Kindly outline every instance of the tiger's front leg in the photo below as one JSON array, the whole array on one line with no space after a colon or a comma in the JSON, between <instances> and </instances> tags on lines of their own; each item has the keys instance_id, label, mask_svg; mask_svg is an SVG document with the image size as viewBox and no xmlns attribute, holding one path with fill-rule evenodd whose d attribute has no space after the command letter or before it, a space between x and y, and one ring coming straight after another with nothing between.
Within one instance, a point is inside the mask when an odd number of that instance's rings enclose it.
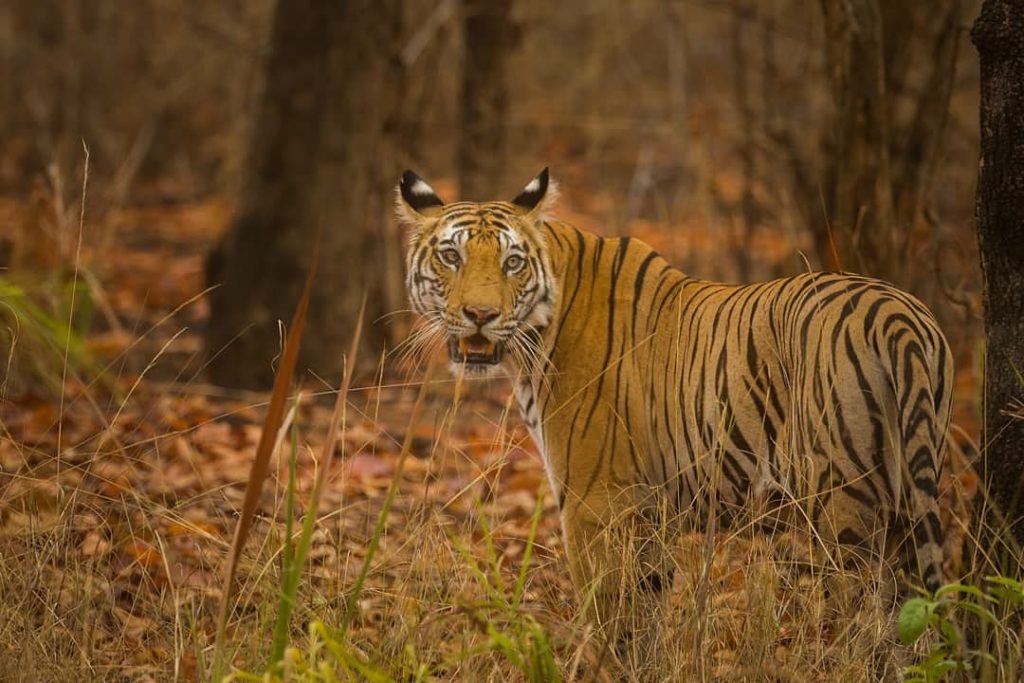
<instances>
[{"instance_id":1,"label":"tiger's front leg","mask_svg":"<svg viewBox=\"0 0 1024 683\"><path fill-rule=\"evenodd\" d=\"M649 511L636 505L634 491L606 489L574 500L572 495L567 496L562 518L571 575L583 609L588 617L598 625L607 641L627 668L638 674L652 674L658 666L655 655L661 617L672 582L672 564L665 534Z\"/></svg>"}]
</instances>

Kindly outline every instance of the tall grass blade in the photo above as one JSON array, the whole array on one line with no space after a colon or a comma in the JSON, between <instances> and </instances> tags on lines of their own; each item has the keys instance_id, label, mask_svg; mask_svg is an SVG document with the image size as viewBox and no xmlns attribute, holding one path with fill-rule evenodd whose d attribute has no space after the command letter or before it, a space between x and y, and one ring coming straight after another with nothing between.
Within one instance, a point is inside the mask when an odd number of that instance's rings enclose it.
<instances>
[{"instance_id":1,"label":"tall grass blade","mask_svg":"<svg viewBox=\"0 0 1024 683\"><path fill-rule=\"evenodd\" d=\"M344 638L351 623L382 534L386 525L388 515L400 484L406 460L410 452L415 433L414 427L421 413L436 360L431 360L426 370L424 381L421 385L409 419L393 481L388 491L366 552L365 558L351 595L347 602L339 632L339 639Z\"/></svg>"},{"instance_id":2,"label":"tall grass blade","mask_svg":"<svg viewBox=\"0 0 1024 683\"><path fill-rule=\"evenodd\" d=\"M524 551L524 555L513 591L513 607L519 608L521 602L536 540L536 536L543 510L543 495L538 491L537 500L531 521L531 526Z\"/></svg>"},{"instance_id":3,"label":"tall grass blade","mask_svg":"<svg viewBox=\"0 0 1024 683\"><path fill-rule=\"evenodd\" d=\"M493 576L493 585L497 594L502 602L507 601L505 595L505 586L502 578L497 555L493 540L493 531L489 523L485 512L479 500L477 500L477 509L483 533L483 537L489 568Z\"/></svg>"},{"instance_id":4,"label":"tall grass blade","mask_svg":"<svg viewBox=\"0 0 1024 683\"><path fill-rule=\"evenodd\" d=\"M298 445L296 428L293 423L291 431L292 435L289 464L289 469L286 499L286 525L282 558L282 571L279 615L274 629L271 660L269 665L274 666L282 659L287 640L288 628L288 620L280 616L286 612L290 613L290 606L294 604L294 600L289 600L286 589L290 582L290 578L293 572L297 572L294 550L292 544L294 530L296 474ZM278 649L281 654L277 656Z\"/></svg>"},{"instance_id":5,"label":"tall grass blade","mask_svg":"<svg viewBox=\"0 0 1024 683\"><path fill-rule=\"evenodd\" d=\"M278 617L275 626L269 667L272 671L283 660L286 646L291 613L296 601L300 575L309 551L320 497L324 486L338 436L345 419L345 411L352 378L356 365L366 303L364 295L346 364L342 385L337 395L326 438L324 442L316 478L309 502L300 538L287 570L284 574ZM286 541L290 546L291 540L290 534Z\"/></svg>"},{"instance_id":6,"label":"tall grass blade","mask_svg":"<svg viewBox=\"0 0 1024 683\"><path fill-rule=\"evenodd\" d=\"M218 681L223 674L226 627L239 559L247 538L260 497L279 428L281 424L287 397L297 363L299 348L310 299L312 285L319 253L319 239L314 246L312 260L306 279L286 340L281 362L276 374L267 412L251 469L225 572L216 630L213 677Z\"/></svg>"}]
</instances>

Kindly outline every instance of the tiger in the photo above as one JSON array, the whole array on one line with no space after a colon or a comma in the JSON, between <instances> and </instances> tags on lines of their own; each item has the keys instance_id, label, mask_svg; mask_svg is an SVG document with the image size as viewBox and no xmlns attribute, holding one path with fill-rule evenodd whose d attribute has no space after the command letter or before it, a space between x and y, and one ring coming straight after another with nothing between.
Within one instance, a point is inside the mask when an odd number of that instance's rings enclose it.
<instances>
[{"instance_id":1,"label":"tiger","mask_svg":"<svg viewBox=\"0 0 1024 683\"><path fill-rule=\"evenodd\" d=\"M672 581L672 565L663 544L649 542L642 531L632 535L633 566L608 529L625 515L649 530L668 517L697 529L726 529L750 518L808 526L823 544L902 557L905 574L934 592L942 582L942 542L937 491L951 411L953 363L949 346L932 314L917 298L878 279L840 272L811 272L755 284L731 285L689 278L638 238L598 236L552 217L558 188L545 167L512 201L444 203L425 180L406 170L396 191L397 216L409 229L406 282L411 306L425 321L421 337L446 343L452 371L470 377L509 377L525 424L541 455L551 491L557 500L572 584L592 601L595 618L606 625L626 616L626 633L661 603Z\"/></svg>"}]
</instances>

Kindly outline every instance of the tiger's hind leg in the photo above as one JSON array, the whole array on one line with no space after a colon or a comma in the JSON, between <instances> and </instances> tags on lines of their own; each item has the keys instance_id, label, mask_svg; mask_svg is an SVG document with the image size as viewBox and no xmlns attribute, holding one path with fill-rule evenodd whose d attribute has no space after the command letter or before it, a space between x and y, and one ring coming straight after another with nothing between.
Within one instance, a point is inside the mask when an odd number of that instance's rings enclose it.
<instances>
[{"instance_id":1,"label":"tiger's hind leg","mask_svg":"<svg viewBox=\"0 0 1024 683\"><path fill-rule=\"evenodd\" d=\"M858 674L862 680L899 681L899 667L894 659L896 648L895 616L897 611L899 582L896 565L888 548L902 536L893 526L893 515L885 511L875 515L863 509L856 509L846 501L838 500L829 519L823 519L815 530L814 557L814 572L818 578L812 585L818 585L822 598L821 628L829 634L830 650L835 653L835 663L855 661L862 667Z\"/></svg>"},{"instance_id":2,"label":"tiger's hind leg","mask_svg":"<svg viewBox=\"0 0 1024 683\"><path fill-rule=\"evenodd\" d=\"M940 461L932 444L922 443L926 439L912 438L909 445L915 450L908 449L908 460L904 460L905 472L906 504L911 529L906 542L912 544L916 567L910 562L907 567L909 576L918 576L925 589L932 593L939 589L944 582L943 571L944 556L943 549L943 535L939 515L938 484L940 473Z\"/></svg>"},{"instance_id":3,"label":"tiger's hind leg","mask_svg":"<svg viewBox=\"0 0 1024 683\"><path fill-rule=\"evenodd\" d=\"M916 562L907 566L908 575L917 578L929 592L934 592L943 584L943 536L939 515L938 489L948 430L952 397L952 358L937 331L925 334L920 331L892 338L889 343L890 356L895 359L892 375L895 391L896 409L890 417L899 456L899 487L903 494L902 501L903 512L909 520L911 532L907 541L913 544ZM902 372L895 372L897 364Z\"/></svg>"}]
</instances>

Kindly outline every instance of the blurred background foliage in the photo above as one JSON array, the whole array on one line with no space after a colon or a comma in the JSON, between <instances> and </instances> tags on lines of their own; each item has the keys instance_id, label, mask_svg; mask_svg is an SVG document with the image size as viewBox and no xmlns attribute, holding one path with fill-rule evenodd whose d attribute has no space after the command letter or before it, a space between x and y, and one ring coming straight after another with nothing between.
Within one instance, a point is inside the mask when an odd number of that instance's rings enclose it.
<instances>
[{"instance_id":1,"label":"blurred background foliage","mask_svg":"<svg viewBox=\"0 0 1024 683\"><path fill-rule=\"evenodd\" d=\"M970 361L980 328L979 277L973 218L977 147L977 57L964 37L973 8L921 0L894 3L793 0L667 0L481 3L450 0L410 0L330 14L323 0L189 2L165 0L7 0L0 4L0 194L33 195L46 204L42 221L8 213L0 256L13 271L32 267L33 253L68 262L74 250L84 171L83 141L90 152L87 248L133 237L119 215L127 205L167 206L213 197L224 199L228 220L206 226L211 250L228 224L245 225L246 213L275 211L253 203L290 170L258 162L269 138L301 139L311 126L286 121L268 133L259 113L274 110L266 85L281 44L304 41L300 28L274 42L274 25L288 12L322 12L320 24L347 23L320 36L336 52L345 34L382 26L390 40L354 46L340 58L358 71L374 56L383 59L376 96L390 101L369 107L358 87L325 89L315 106L330 119L334 111L365 112L379 118L373 143L333 153L366 156L335 178L307 158L294 162L314 169L277 212L299 212L301 189L323 183L311 213L336 215L326 232L363 234L373 244L350 242L341 253L352 259L324 298L358 300L368 286L373 318L405 306L401 280L402 240L390 218L391 191L402 168L410 166L436 184L445 198L508 198L541 167L549 164L565 190L561 216L593 231L644 237L694 276L734 281L760 279L816 268L843 268L887 278L914 292L935 309L962 361ZM286 229L300 236L268 270L301 272L307 263L312 219ZM362 226L328 207L352 201L348 183L373 200L360 207ZM270 358L279 342L274 321L288 316L265 302L270 311L260 358ZM392 317L392 331L379 324L374 341L401 339L404 322ZM235 320L215 341L217 351L242 331ZM264 378L223 375L225 385L265 384ZM327 332L322 356L340 347L342 332ZM337 79L344 69L326 61L321 80ZM219 355L236 367L252 365L229 350ZM282 287L294 302L299 278L287 277ZM250 233L261 249L275 250L257 231ZM213 312L239 304L228 283L228 301ZM322 132L310 149L329 149ZM306 366L337 369L310 356ZM286 98L301 98L301 83Z\"/></svg>"}]
</instances>

